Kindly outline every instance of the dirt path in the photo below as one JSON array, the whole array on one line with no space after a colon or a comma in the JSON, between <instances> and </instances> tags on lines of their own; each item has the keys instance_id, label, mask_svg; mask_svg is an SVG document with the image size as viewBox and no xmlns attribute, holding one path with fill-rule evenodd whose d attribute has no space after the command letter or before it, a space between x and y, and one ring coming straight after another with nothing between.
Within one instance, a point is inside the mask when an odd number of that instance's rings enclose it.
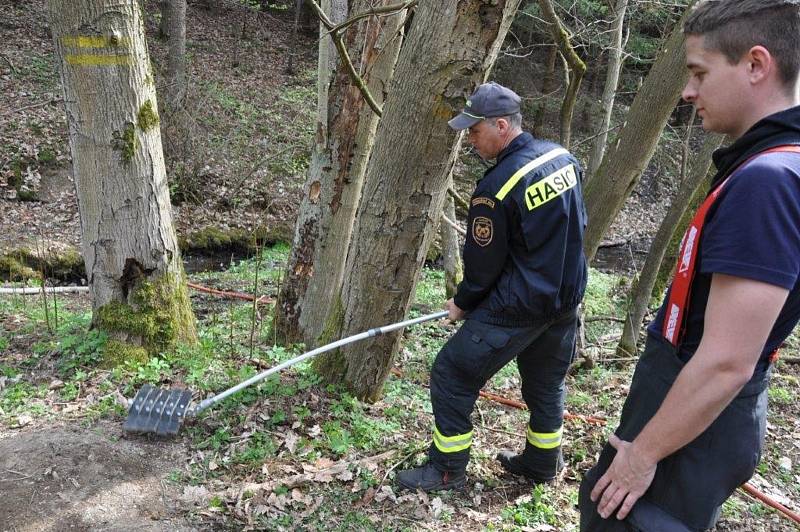
<instances>
[{"instance_id":1,"label":"dirt path","mask_svg":"<svg viewBox=\"0 0 800 532\"><path fill-rule=\"evenodd\" d=\"M0 529L4 531L60 531L64 530L123 531L181 531L198 530L175 512L180 499L177 490L166 478L175 467L183 462L184 451L181 443L122 439L119 424L102 422L89 428L77 424L43 427L27 431L4 431L0 437Z\"/></svg>"}]
</instances>

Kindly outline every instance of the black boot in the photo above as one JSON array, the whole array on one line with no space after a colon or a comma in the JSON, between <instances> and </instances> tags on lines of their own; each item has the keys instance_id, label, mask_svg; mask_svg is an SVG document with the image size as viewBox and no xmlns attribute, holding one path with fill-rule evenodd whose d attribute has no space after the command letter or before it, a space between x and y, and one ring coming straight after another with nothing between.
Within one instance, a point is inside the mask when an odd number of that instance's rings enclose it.
<instances>
[{"instance_id":1,"label":"black boot","mask_svg":"<svg viewBox=\"0 0 800 532\"><path fill-rule=\"evenodd\" d=\"M421 467L413 469L401 471L397 474L397 482L403 488L414 490L418 489L427 492L446 490L459 489L463 487L466 480L466 476L464 471L456 472L442 472L435 468L432 464L429 463Z\"/></svg>"},{"instance_id":2,"label":"black boot","mask_svg":"<svg viewBox=\"0 0 800 532\"><path fill-rule=\"evenodd\" d=\"M546 461L554 463L548 467L541 467L545 464L536 464L539 460L532 460L525 456L525 453L518 455L506 450L499 453L496 458L505 470L515 475L523 476L531 480L535 483L543 483L553 480L564 467L563 457L559 448L552 451L557 451L556 455Z\"/></svg>"}]
</instances>

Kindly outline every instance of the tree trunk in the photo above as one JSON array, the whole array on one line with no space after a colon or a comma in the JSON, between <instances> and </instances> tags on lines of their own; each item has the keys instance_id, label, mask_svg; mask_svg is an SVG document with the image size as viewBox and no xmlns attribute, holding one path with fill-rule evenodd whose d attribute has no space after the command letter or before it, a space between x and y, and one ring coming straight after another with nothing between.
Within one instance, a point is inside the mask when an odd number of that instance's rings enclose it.
<instances>
[{"instance_id":1,"label":"tree trunk","mask_svg":"<svg viewBox=\"0 0 800 532\"><path fill-rule=\"evenodd\" d=\"M579 88L587 66L576 53L569 40L569 36L557 15L550 0L537 0L544 17L549 23L549 30L569 69L568 84L563 100L560 115L560 144L569 150L571 140L571 128L572 118Z\"/></svg>"},{"instance_id":2,"label":"tree trunk","mask_svg":"<svg viewBox=\"0 0 800 532\"><path fill-rule=\"evenodd\" d=\"M186 0L167 0L166 12L169 12L168 51L166 80L167 84L167 107L170 115L174 115L179 108L186 92L186 80L185 76L186 58L186 13L187 5Z\"/></svg>"},{"instance_id":3,"label":"tree trunk","mask_svg":"<svg viewBox=\"0 0 800 532\"><path fill-rule=\"evenodd\" d=\"M276 314L280 334L287 340L304 340L307 345L315 345L322 333L335 299L339 297L353 222L363 186L365 169L374 141L378 117L366 104L358 88L350 82L346 65L339 64L330 82L325 85L327 97L323 105L321 99L318 127L303 200L298 217L292 251ZM345 37L345 44L354 66L360 66L368 88L379 105L383 103L387 84L393 72L402 39L399 33L404 13L387 17L372 17L362 20L349 30ZM358 0L352 4L351 13L360 13L373 6L368 0ZM382 5L392 4L391 0L381 0Z\"/></svg>"},{"instance_id":4,"label":"tree trunk","mask_svg":"<svg viewBox=\"0 0 800 532\"><path fill-rule=\"evenodd\" d=\"M626 117L626 121L613 145L608 148L595 176L587 183L584 192L589 220L584 240L584 250L588 260L592 260L604 235L643 173L654 152L664 126L677 101L688 77L685 66L684 39L681 20L671 34L637 94Z\"/></svg>"},{"instance_id":5,"label":"tree trunk","mask_svg":"<svg viewBox=\"0 0 800 532\"><path fill-rule=\"evenodd\" d=\"M93 324L111 334L114 340L107 351L117 362L169 349L179 341L195 341L195 328L173 225L158 124L156 91L145 40L140 3L106 0L49 0L50 21L60 65L82 234L82 249L93 305Z\"/></svg>"},{"instance_id":6,"label":"tree trunk","mask_svg":"<svg viewBox=\"0 0 800 532\"><path fill-rule=\"evenodd\" d=\"M451 225L442 221L440 225L441 244L444 267L445 281L445 288L446 298L448 299L454 296L458 285L463 278L463 271L460 254L461 245L458 233ZM457 221L454 199L448 194L445 199L444 210L444 215L453 222ZM450 180L452 185L452 177Z\"/></svg>"},{"instance_id":7,"label":"tree trunk","mask_svg":"<svg viewBox=\"0 0 800 532\"><path fill-rule=\"evenodd\" d=\"M366 176L365 186L350 247L339 315L329 320L330 330L341 330L345 335L402 319L408 311L427 248L443 205L448 179L459 150L461 135L453 134L446 121L463 108L465 98L485 79L508 30L519 0L439 0L420 2L407 41L403 46L391 84ZM351 346L327 359L323 374L328 382L344 382L360 398L377 399L400 342L400 334L394 333Z\"/></svg>"},{"instance_id":8,"label":"tree trunk","mask_svg":"<svg viewBox=\"0 0 800 532\"><path fill-rule=\"evenodd\" d=\"M708 134L700 151L695 155L689 176L683 181L651 244L649 251L641 272L631 289L630 303L625 322L622 336L617 348L617 356L628 357L636 353L640 327L650 301L656 279L668 247L679 227L680 222L704 181L712 162L711 155L723 143L724 135Z\"/></svg>"},{"instance_id":9,"label":"tree trunk","mask_svg":"<svg viewBox=\"0 0 800 532\"><path fill-rule=\"evenodd\" d=\"M547 101L556 88L556 64L559 54L558 47L554 45L549 50L546 71L544 77L542 87L542 97L535 114L533 126L533 135L537 137L544 137L544 128L547 106Z\"/></svg>"},{"instance_id":10,"label":"tree trunk","mask_svg":"<svg viewBox=\"0 0 800 532\"><path fill-rule=\"evenodd\" d=\"M587 182L595 175L602 159L605 151L619 77L623 61L623 39L624 21L628 0L617 0L611 27L613 42L609 51L609 57L604 88L601 100L601 110L603 114L598 134L594 140L590 157Z\"/></svg>"},{"instance_id":11,"label":"tree trunk","mask_svg":"<svg viewBox=\"0 0 800 532\"><path fill-rule=\"evenodd\" d=\"M169 40L171 22L169 18L170 16L170 8L169 6L170 0L159 0L158 4L160 12L160 18L157 37L162 40Z\"/></svg>"}]
</instances>

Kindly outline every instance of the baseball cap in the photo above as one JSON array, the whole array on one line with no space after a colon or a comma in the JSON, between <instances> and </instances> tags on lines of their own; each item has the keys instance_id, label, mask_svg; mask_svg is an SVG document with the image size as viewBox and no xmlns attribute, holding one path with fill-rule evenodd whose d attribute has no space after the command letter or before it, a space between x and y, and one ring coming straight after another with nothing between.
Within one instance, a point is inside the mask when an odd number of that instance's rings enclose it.
<instances>
[{"instance_id":1,"label":"baseball cap","mask_svg":"<svg viewBox=\"0 0 800 532\"><path fill-rule=\"evenodd\" d=\"M464 130L487 118L511 115L520 112L520 98L514 91L494 82L489 82L479 86L469 98L463 111L447 123L453 130Z\"/></svg>"}]
</instances>

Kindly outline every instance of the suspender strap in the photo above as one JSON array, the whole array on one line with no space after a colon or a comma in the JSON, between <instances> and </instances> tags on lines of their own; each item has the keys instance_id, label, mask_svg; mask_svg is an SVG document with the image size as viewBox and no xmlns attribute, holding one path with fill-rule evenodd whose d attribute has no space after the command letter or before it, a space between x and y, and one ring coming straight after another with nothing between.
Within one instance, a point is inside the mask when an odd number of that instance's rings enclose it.
<instances>
[{"instance_id":1,"label":"suspender strap","mask_svg":"<svg viewBox=\"0 0 800 532\"><path fill-rule=\"evenodd\" d=\"M738 171L755 158L765 154L779 152L789 152L800 153L800 145L782 145L760 152L747 159L741 164L718 186L713 190L698 209L682 239L679 249L678 260L666 309L662 332L664 338L676 347L680 345L684 332L685 322L692 284L696 271L695 270L700 240L708 212L719 196L725 186ZM777 358L777 350L772 356Z\"/></svg>"}]
</instances>

